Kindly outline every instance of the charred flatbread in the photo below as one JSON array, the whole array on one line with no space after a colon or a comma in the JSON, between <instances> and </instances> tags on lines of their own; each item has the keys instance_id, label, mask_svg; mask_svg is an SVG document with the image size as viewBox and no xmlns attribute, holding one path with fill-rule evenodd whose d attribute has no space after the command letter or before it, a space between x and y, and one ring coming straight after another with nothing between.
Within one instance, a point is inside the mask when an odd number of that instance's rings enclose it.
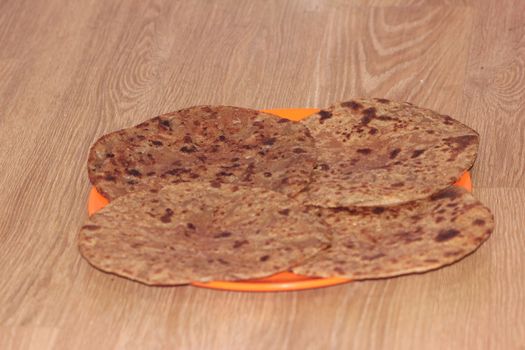
<instances>
[{"instance_id":1,"label":"charred flatbread","mask_svg":"<svg viewBox=\"0 0 525 350\"><path fill-rule=\"evenodd\" d=\"M128 193L149 188L157 188L174 183L194 181L208 181L266 188L293 196L304 188L310 180L316 157L314 143L306 127L300 123L291 121L250 109L225 106L197 106L156 117L136 126L111 133L100 138L92 147L89 154L88 171L90 180L100 193L111 200Z\"/></svg>"},{"instance_id":2,"label":"charred flatbread","mask_svg":"<svg viewBox=\"0 0 525 350\"><path fill-rule=\"evenodd\" d=\"M489 236L494 228L494 220L490 211L467 191L458 187L450 187L433 195L429 198L391 207L318 208L310 208L311 212L324 220L331 226L334 239L331 247L292 270L296 273L313 277L344 277L357 280L389 277L432 270L455 262L476 250Z\"/></svg>"},{"instance_id":3,"label":"charred flatbread","mask_svg":"<svg viewBox=\"0 0 525 350\"><path fill-rule=\"evenodd\" d=\"M135 192L118 198L89 218L81 230L79 236L79 248L82 255L94 266L101 270L152 285L177 285L197 281L250 279L263 277L287 270L327 247L330 239L330 230L322 220L309 214L301 204L276 191L225 184L215 187L208 183L193 183L170 184L159 191L155 189Z\"/></svg>"},{"instance_id":4,"label":"charred flatbread","mask_svg":"<svg viewBox=\"0 0 525 350\"><path fill-rule=\"evenodd\" d=\"M334 105L308 118L304 121L315 140L318 151L318 161L310 184L307 189L300 197L307 204L328 207L391 205L403 203L427 197L453 184L463 172L469 169L475 160L479 141L478 133L452 118L405 102L396 102L383 99L356 99Z\"/></svg>"}]
</instances>

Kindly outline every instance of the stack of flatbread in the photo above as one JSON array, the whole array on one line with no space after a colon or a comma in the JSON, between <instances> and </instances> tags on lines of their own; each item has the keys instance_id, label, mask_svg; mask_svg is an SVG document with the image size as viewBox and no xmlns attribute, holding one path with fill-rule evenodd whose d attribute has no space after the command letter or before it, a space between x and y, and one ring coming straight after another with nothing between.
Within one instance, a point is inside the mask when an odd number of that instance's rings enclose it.
<instances>
[{"instance_id":1,"label":"stack of flatbread","mask_svg":"<svg viewBox=\"0 0 525 350\"><path fill-rule=\"evenodd\" d=\"M87 220L79 234L79 251L91 264L99 269L151 285L180 285L198 281L255 279L286 271L313 277L344 277L355 280L379 278L431 270L455 262L476 250L490 235L494 227L493 217L489 210L465 189L453 185L475 162L479 141L478 133L452 118L411 104L379 99L356 99L332 105L298 123L250 109L225 106L197 106L153 118L133 127L104 135L91 147L88 163L89 181L111 202Z\"/></svg>"}]
</instances>

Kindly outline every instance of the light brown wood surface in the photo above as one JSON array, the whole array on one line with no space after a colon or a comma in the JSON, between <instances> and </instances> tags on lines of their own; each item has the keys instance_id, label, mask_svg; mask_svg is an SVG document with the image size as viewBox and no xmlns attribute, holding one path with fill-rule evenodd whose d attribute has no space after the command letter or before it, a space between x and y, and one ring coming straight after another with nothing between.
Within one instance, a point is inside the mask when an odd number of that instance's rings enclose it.
<instances>
[{"instance_id":1,"label":"light brown wood surface","mask_svg":"<svg viewBox=\"0 0 525 350\"><path fill-rule=\"evenodd\" d=\"M525 349L525 0L411 1L407 0L185 1L130 1L0 0L0 349L468 349ZM434 272L383 280L354 283L319 290L263 294L212 291L193 287L153 288L99 272L82 260L76 248L77 231L87 216L86 204L89 187L85 161L90 144L103 134L179 108L202 103L235 105L255 108L318 107L356 96L374 96L405 100L451 115L480 131L482 143L473 174L475 193L494 212L497 223L493 236L477 252L456 264Z\"/></svg>"}]
</instances>

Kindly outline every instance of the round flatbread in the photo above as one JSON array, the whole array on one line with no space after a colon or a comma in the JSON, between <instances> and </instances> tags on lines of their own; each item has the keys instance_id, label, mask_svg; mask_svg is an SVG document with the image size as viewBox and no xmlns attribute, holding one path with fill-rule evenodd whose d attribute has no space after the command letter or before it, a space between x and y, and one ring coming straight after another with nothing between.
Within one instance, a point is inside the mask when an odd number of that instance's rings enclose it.
<instances>
[{"instance_id":1,"label":"round flatbread","mask_svg":"<svg viewBox=\"0 0 525 350\"><path fill-rule=\"evenodd\" d=\"M253 110L226 106L198 106L156 117L136 126L103 136L91 147L88 163L89 178L100 193L111 200L130 192L151 188L160 188L168 184L192 181L209 181L267 188L292 196L302 190L308 184L316 159L316 152L313 141L305 125Z\"/></svg>"},{"instance_id":2,"label":"round flatbread","mask_svg":"<svg viewBox=\"0 0 525 350\"><path fill-rule=\"evenodd\" d=\"M331 226L334 237L332 247L293 269L295 273L315 277L344 277L356 280L390 277L411 273L423 272L441 267L452 263L475 251L489 236L494 228L494 219L489 210L485 207L467 191L458 187L450 187L425 199L393 207L310 208L311 212L324 220Z\"/></svg>"},{"instance_id":3,"label":"round flatbread","mask_svg":"<svg viewBox=\"0 0 525 350\"><path fill-rule=\"evenodd\" d=\"M120 197L92 216L81 229L79 237L79 248L82 255L94 266L102 270L152 285L171 285L186 284L193 281L232 280L259 278L287 270L327 247L331 237L329 227L320 219L307 213L304 207L282 194L267 189L253 188L224 184L217 187L203 183L180 183L162 188L136 192Z\"/></svg>"},{"instance_id":4,"label":"round flatbread","mask_svg":"<svg viewBox=\"0 0 525 350\"><path fill-rule=\"evenodd\" d=\"M308 118L304 122L314 138L318 151L318 162L307 190L299 198L307 204L326 207L390 205L398 204L426 197L453 184L463 172L471 167L476 157L479 139L478 133L450 117L407 103L396 102L383 99L356 99L331 106Z\"/></svg>"}]
</instances>

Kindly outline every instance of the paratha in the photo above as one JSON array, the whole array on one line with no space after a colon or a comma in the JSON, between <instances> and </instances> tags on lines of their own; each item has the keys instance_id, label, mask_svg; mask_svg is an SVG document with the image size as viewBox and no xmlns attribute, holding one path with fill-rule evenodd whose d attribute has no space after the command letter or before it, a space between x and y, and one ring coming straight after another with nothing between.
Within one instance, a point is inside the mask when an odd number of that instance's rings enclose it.
<instances>
[{"instance_id":1,"label":"paratha","mask_svg":"<svg viewBox=\"0 0 525 350\"><path fill-rule=\"evenodd\" d=\"M299 198L307 204L328 207L392 205L424 198L447 187L455 182L463 172L469 169L475 160L479 141L478 134L467 126L448 116L404 102L397 102L384 99L357 99L336 104L304 120L305 124L314 138L318 152L318 160L311 182Z\"/></svg>"},{"instance_id":2,"label":"paratha","mask_svg":"<svg viewBox=\"0 0 525 350\"><path fill-rule=\"evenodd\" d=\"M311 213L326 221L332 227L333 237L332 247L293 269L295 273L313 277L344 277L357 280L389 277L431 270L453 263L476 250L489 236L494 228L494 220L490 211L471 194L461 187L449 187L428 198L396 206L385 207L323 208L310 207Z\"/></svg>"},{"instance_id":3,"label":"paratha","mask_svg":"<svg viewBox=\"0 0 525 350\"><path fill-rule=\"evenodd\" d=\"M153 189L135 192L118 198L90 217L81 230L79 236L79 248L81 253L91 264L99 269L151 285L173 285L186 284L192 281L231 280L258 278L284 271L312 256L329 245L331 231L322 220L307 213L305 207L284 195L271 190L226 184L192 183L169 185L159 190Z\"/></svg>"},{"instance_id":4,"label":"paratha","mask_svg":"<svg viewBox=\"0 0 525 350\"><path fill-rule=\"evenodd\" d=\"M88 163L88 171L90 180L100 193L111 200L130 192L151 188L160 188L168 184L192 181L209 181L267 188L293 196L304 188L310 180L316 157L314 143L306 127L302 124L250 109L225 106L196 106L156 117L133 127L117 131L101 137L91 148Z\"/></svg>"}]
</instances>

